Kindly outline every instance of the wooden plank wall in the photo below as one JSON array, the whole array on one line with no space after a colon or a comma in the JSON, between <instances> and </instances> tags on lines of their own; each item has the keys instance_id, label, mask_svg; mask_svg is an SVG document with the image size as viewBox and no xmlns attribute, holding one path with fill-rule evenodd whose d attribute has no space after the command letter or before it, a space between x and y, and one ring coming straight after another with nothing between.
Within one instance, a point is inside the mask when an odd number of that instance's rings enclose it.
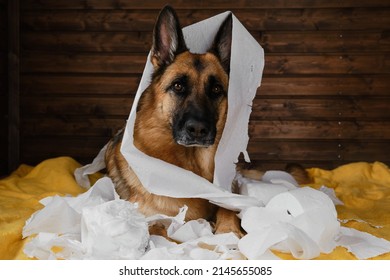
<instances>
[{"instance_id":1,"label":"wooden plank wall","mask_svg":"<svg viewBox=\"0 0 390 280\"><path fill-rule=\"evenodd\" d=\"M307 167L316 166L330 168L349 162L360 161L382 161L390 165L390 92L390 4L388 0L335 0L193 1L172 0L171 4L176 8L182 24L187 25L227 10L232 10L263 47L265 51L265 66L263 80L254 103L250 126L249 154L254 162L263 164L264 168L279 168L287 162L301 162ZM21 7L21 162L33 164L50 157L65 155L71 156L84 163L89 162L117 129L124 124L129 112L151 42L152 29L159 10L167 1L101 0L82 1L78 0L23 0Z\"/></svg>"},{"instance_id":2,"label":"wooden plank wall","mask_svg":"<svg viewBox=\"0 0 390 280\"><path fill-rule=\"evenodd\" d=\"M0 128L0 177L8 172L8 120L7 116L8 112L8 95L7 86L8 82L7 67L7 39L8 35L7 14L7 0L0 0Z\"/></svg>"}]
</instances>

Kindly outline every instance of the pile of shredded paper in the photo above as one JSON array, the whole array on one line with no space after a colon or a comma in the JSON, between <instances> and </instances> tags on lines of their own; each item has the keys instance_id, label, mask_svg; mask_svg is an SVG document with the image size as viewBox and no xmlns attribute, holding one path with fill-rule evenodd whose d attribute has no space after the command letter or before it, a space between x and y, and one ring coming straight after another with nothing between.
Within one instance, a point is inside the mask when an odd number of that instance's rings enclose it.
<instances>
[{"instance_id":1,"label":"pile of shredded paper","mask_svg":"<svg viewBox=\"0 0 390 280\"><path fill-rule=\"evenodd\" d=\"M344 246L359 259L367 259L390 251L390 242L356 230L340 226L334 204L341 203L335 196L332 189L324 187L318 190L308 187L299 187L289 174L279 171L271 171L266 173L262 181L249 180L238 175L237 179L242 193L258 200L265 206L251 206L241 211L242 226L248 234L241 239L237 238L233 233L213 234L211 225L205 220L184 221L187 208L183 207L175 218L159 215L146 218L137 211L137 205L119 199L109 178L104 177L86 192L76 197L62 197L56 196L44 198L41 202L45 207L36 213L27 221L23 231L23 237L35 236L24 248L26 255L40 259L278 259L272 251L287 252L299 259L309 259L317 257L321 253L331 253L336 246ZM149 236L148 226L156 222L163 223L168 227L168 235L173 242L159 236Z\"/></svg>"}]
</instances>

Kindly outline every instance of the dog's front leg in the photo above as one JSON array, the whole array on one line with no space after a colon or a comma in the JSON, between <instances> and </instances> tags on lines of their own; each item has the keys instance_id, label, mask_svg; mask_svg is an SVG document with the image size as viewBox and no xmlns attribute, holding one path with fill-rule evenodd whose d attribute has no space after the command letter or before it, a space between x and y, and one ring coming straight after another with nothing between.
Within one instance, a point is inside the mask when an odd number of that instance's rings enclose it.
<instances>
[{"instance_id":1,"label":"dog's front leg","mask_svg":"<svg viewBox=\"0 0 390 280\"><path fill-rule=\"evenodd\" d=\"M237 213L233 211L220 207L219 207L217 211L216 216L215 233L218 234L232 232L236 234L239 238L243 237L245 234L244 230L241 228L240 224L240 220L237 216Z\"/></svg>"}]
</instances>

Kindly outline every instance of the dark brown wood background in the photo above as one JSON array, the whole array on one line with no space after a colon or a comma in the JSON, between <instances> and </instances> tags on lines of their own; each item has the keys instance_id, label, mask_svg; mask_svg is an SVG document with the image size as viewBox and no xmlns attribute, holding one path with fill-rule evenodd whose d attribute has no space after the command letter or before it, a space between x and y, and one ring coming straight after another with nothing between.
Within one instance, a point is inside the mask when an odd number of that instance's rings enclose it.
<instances>
[{"instance_id":1,"label":"dark brown wood background","mask_svg":"<svg viewBox=\"0 0 390 280\"><path fill-rule=\"evenodd\" d=\"M249 152L253 161L267 168L280 168L287 162L298 162L310 167L332 168L348 162L363 161L382 161L390 165L390 2L386 0L331 0L188 1L172 0L171 4L177 11L183 25L188 25L230 9L265 49L265 66L262 84L255 99L250 124L250 137ZM167 1L101 0L20 0L20 162L34 164L51 157L66 155L71 156L83 163L89 163L117 129L123 126L130 110L151 42L153 24L160 9ZM6 100L5 44L0 40L0 101ZM4 8L7 1L0 0L0 36L5 38L7 31ZM2 144L0 153L3 169L6 145Z\"/></svg>"},{"instance_id":2,"label":"dark brown wood background","mask_svg":"<svg viewBox=\"0 0 390 280\"><path fill-rule=\"evenodd\" d=\"M8 166L8 100L8 92L7 57L7 53L8 45L7 47L8 28L7 19L8 21L7 12L8 12L7 5L7 0L0 0L0 129L0 176L6 173Z\"/></svg>"}]
</instances>

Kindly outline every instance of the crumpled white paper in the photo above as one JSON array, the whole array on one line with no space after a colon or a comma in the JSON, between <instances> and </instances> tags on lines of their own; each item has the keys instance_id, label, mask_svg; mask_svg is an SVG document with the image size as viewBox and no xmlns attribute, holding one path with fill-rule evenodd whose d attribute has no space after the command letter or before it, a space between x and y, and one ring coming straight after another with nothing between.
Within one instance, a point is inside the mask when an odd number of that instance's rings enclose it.
<instances>
[{"instance_id":1,"label":"crumpled white paper","mask_svg":"<svg viewBox=\"0 0 390 280\"><path fill-rule=\"evenodd\" d=\"M115 191L114 186L109 178L102 178L87 192L76 197L62 197L56 196L46 198L40 201L45 207L31 216L23 229L23 238L37 234L39 235L26 245L24 251L28 256L43 259L139 259L144 253L149 241L148 225L144 217L137 211L137 207L131 203L120 199ZM52 247L63 248L58 251L52 249Z\"/></svg>"},{"instance_id":2,"label":"crumpled white paper","mask_svg":"<svg viewBox=\"0 0 390 280\"><path fill-rule=\"evenodd\" d=\"M90 188L91 184L88 175L90 175L100 171L101 170L105 168L105 155L107 148L108 144L106 144L99 152L98 154L94 159L92 163L86 165L76 169L74 173L75 178L79 185L85 188Z\"/></svg>"},{"instance_id":3,"label":"crumpled white paper","mask_svg":"<svg viewBox=\"0 0 390 280\"><path fill-rule=\"evenodd\" d=\"M103 178L87 192L76 197L63 197L55 196L46 198L40 201L46 206L37 212L27 221L23 231L23 238L31 236L31 240L25 246L24 251L27 256L40 259L196 259L243 259L243 255L237 252L238 238L232 233L214 235L211 226L207 221L202 219L185 222L187 207L183 207L175 218L164 215L156 215L146 218L137 211L136 205L118 198L110 178ZM168 240L159 236L149 236L148 227L156 222L167 225L168 236L180 244Z\"/></svg>"},{"instance_id":4,"label":"crumpled white paper","mask_svg":"<svg viewBox=\"0 0 390 280\"><path fill-rule=\"evenodd\" d=\"M133 132L138 100L150 81L152 66L148 58L138 91L125 130L121 152L144 186L151 193L174 197L197 197L207 199L218 205L239 211L243 228L249 233L240 240L232 233L214 235L208 222L201 220L184 222L186 208L182 209L175 218L162 215L144 218L137 211L136 206L128 202L121 202L113 192L112 182L108 178L98 181L87 193L76 198L49 198L43 201L45 208L38 212L27 222L23 232L24 236L39 235L24 247L27 255L39 258L105 258L109 259L130 258L155 259L276 259L272 249L291 253L294 257L304 259L314 258L322 252L329 253L338 245L345 245L355 256L364 258L390 251L390 242L353 231L348 232L340 226L332 200L325 193L309 188L298 188L297 183L289 174L279 171L265 173L262 182L236 177L243 194L232 194L229 190L235 174L234 163L242 152L248 161L246 150L248 140L248 123L252 102L261 79L264 62L263 49L233 15L233 34L227 122L215 158L215 171L213 184L189 171L147 155L136 149L133 143ZM183 30L187 44L192 52L203 52L208 49L220 25L229 14L227 12L188 27ZM90 187L86 176L99 170L104 166L104 147L92 164L76 171L76 177L82 186ZM168 227L168 236L179 244L158 236L148 236L146 224L165 223ZM53 252L52 245L63 248L58 252ZM373 246L376 250L367 250L366 246Z\"/></svg>"},{"instance_id":5,"label":"crumpled white paper","mask_svg":"<svg viewBox=\"0 0 390 280\"><path fill-rule=\"evenodd\" d=\"M103 178L87 192L76 197L48 197L41 201L45 206L42 210L38 211L27 221L23 231L24 237L37 235L25 246L24 251L28 256L40 259L214 259L279 259L272 251L289 252L297 259L309 259L317 257L321 253L330 253L337 246L343 246L358 258L363 259L371 258L390 251L390 242L350 228L340 227L332 200L326 193L307 187L293 186L288 174L281 172L270 172L265 174L266 181L258 181L237 177L238 184L256 199L267 197L267 201L262 203L264 207L251 206L240 212L242 226L248 232L241 240L233 233L213 234L211 225L207 221L202 219L185 222L187 207L183 207L174 218L162 214L146 217L138 213L136 205L119 199L109 178ZM168 237L177 242L172 242L160 236L148 236L148 226L157 223L166 225ZM278 190L276 194L270 195L270 190L273 186ZM53 247L61 248L56 251Z\"/></svg>"},{"instance_id":6,"label":"crumpled white paper","mask_svg":"<svg viewBox=\"0 0 390 280\"><path fill-rule=\"evenodd\" d=\"M154 222L167 223L168 228L167 231L168 237L176 242L169 241L163 237L159 236L151 236L150 240L149 249L141 259L231 259L243 259L244 257L237 249L238 237L232 233L220 234L214 235L210 223L203 219L194 220L186 222L184 221L187 208L186 206L181 209L176 217L168 217L164 215L157 215L147 218L149 224L153 224Z\"/></svg>"},{"instance_id":7,"label":"crumpled white paper","mask_svg":"<svg viewBox=\"0 0 390 280\"><path fill-rule=\"evenodd\" d=\"M346 248L359 259L368 259L390 251L390 242L372 235L351 228L341 227L337 217L337 213L334 205L342 203L329 188L322 186L319 191L309 187L299 187L287 173L283 175L281 171L276 172L272 171L265 174L262 181L253 180L238 176L238 182L245 193L263 200L266 207L251 207L239 213L242 219L241 226L249 233L238 242L238 249L249 259L272 259L277 258L270 250L290 253L297 259L311 259L316 257L321 253L331 253L337 245ZM274 191L272 186L277 186Z\"/></svg>"},{"instance_id":8,"label":"crumpled white paper","mask_svg":"<svg viewBox=\"0 0 390 280\"><path fill-rule=\"evenodd\" d=\"M276 179L269 181L281 184L275 189L279 190L269 198L268 196L273 185L268 183L262 183L251 180L245 179L244 188L250 195L254 195L261 199L263 198L262 189L267 194L265 207L251 207L241 212L242 222L241 224L248 234L240 240L239 245L241 252L249 258L254 259L262 258L265 253L267 257L271 255L270 249L275 249L284 252L291 252L295 258L306 259L310 259L318 256L320 252L329 253L336 247L335 237L339 232L340 227L337 218L337 213L331 199L324 193L308 187L300 188L296 186L290 180ZM271 178L277 174L267 174L263 177L270 177ZM282 190L283 186L287 189Z\"/></svg>"}]
</instances>

